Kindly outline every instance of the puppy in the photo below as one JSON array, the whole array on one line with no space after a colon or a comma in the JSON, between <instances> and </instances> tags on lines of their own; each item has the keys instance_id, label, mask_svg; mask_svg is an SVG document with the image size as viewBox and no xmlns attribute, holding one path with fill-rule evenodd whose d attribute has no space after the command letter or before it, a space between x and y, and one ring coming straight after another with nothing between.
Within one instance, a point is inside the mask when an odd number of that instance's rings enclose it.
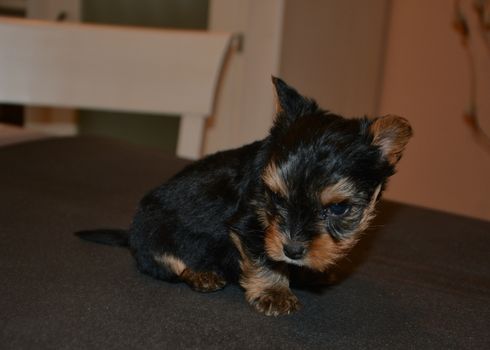
<instances>
[{"instance_id":1,"label":"puppy","mask_svg":"<svg viewBox=\"0 0 490 350\"><path fill-rule=\"evenodd\" d=\"M129 246L139 270L156 278L171 281L183 281L196 291L211 292L221 289L228 283L239 283L245 291L246 300L259 312L275 316L295 312L301 306L289 287L289 266L293 266L323 272L354 245L373 217L375 206L404 149L412 134L408 120L395 116L386 116L373 119L347 119L319 108L315 101L303 96L279 78L273 78L279 109L274 123L267 138L239 148L214 154L191 164L164 184L146 194L140 203L129 231L113 230L82 231L77 233L83 239L109 244Z\"/></svg>"}]
</instances>

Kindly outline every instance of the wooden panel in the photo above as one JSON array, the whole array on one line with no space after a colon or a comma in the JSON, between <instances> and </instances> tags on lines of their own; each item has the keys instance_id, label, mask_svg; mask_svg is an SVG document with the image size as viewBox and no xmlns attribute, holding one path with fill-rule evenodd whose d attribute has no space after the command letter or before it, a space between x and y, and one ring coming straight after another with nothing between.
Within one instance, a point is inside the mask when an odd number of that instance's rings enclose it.
<instances>
[{"instance_id":1,"label":"wooden panel","mask_svg":"<svg viewBox=\"0 0 490 350\"><path fill-rule=\"evenodd\" d=\"M226 33L213 33L196 31L160 30L81 24L63 24L48 22L0 18L0 101L39 105L92 108L130 111L205 114L211 113L216 85L224 56L229 44L231 35Z\"/></svg>"}]
</instances>

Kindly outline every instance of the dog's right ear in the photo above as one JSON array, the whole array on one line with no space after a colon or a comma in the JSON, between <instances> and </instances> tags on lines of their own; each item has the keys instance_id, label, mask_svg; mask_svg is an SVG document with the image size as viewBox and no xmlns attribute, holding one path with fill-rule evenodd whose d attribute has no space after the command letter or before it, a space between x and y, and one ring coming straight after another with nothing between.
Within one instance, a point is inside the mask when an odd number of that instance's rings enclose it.
<instances>
[{"instance_id":1,"label":"dog's right ear","mask_svg":"<svg viewBox=\"0 0 490 350\"><path fill-rule=\"evenodd\" d=\"M279 122L281 115L290 122L303 115L313 113L318 110L318 106L315 101L300 94L293 88L287 84L281 79L273 76L272 81L274 85L276 94L276 113L277 111Z\"/></svg>"},{"instance_id":2,"label":"dog's right ear","mask_svg":"<svg viewBox=\"0 0 490 350\"><path fill-rule=\"evenodd\" d=\"M373 139L372 143L377 146L378 146L382 154L389 163L394 166L399 161L406 146L413 133L412 129L407 119L393 115L388 115L386 116L380 117L373 120L370 126L370 131L372 135Z\"/></svg>"}]
</instances>

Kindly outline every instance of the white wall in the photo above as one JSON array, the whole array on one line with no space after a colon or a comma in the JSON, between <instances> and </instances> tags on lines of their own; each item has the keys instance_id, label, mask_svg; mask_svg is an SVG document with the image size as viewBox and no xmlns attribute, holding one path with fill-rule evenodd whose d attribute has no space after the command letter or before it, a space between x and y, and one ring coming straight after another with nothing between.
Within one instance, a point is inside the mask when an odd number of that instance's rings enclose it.
<instances>
[{"instance_id":1,"label":"white wall","mask_svg":"<svg viewBox=\"0 0 490 350\"><path fill-rule=\"evenodd\" d=\"M77 134L77 122L76 111L72 109L43 107L28 107L25 109L24 124L26 128L47 133L47 134L71 136ZM28 18L48 20L56 20L59 14L63 12L66 16L65 21L79 22L80 18L81 0L25 0Z\"/></svg>"},{"instance_id":2,"label":"white wall","mask_svg":"<svg viewBox=\"0 0 490 350\"><path fill-rule=\"evenodd\" d=\"M231 58L228 63L217 103L215 115L209 120L205 140L205 153L208 154L220 150L239 146L264 137L272 124L274 112L274 96L271 80L271 74L277 75L279 71L279 59L282 30L283 0L210 0L210 16L209 29L214 30L223 30L244 34L244 45L243 52L235 53Z\"/></svg>"}]
</instances>

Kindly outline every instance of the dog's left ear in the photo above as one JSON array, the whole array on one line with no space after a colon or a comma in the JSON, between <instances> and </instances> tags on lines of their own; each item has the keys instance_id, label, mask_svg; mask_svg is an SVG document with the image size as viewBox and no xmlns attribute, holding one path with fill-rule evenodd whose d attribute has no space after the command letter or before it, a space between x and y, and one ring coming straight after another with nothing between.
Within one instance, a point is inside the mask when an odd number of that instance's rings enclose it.
<instances>
[{"instance_id":1,"label":"dog's left ear","mask_svg":"<svg viewBox=\"0 0 490 350\"><path fill-rule=\"evenodd\" d=\"M303 115L312 113L318 110L318 106L315 101L301 95L293 88L287 84L281 79L273 76L272 81L274 85L276 94L276 112L279 113L283 112L287 117L291 121Z\"/></svg>"},{"instance_id":2,"label":"dog's left ear","mask_svg":"<svg viewBox=\"0 0 490 350\"><path fill-rule=\"evenodd\" d=\"M412 129L408 121L404 118L392 115L388 115L386 116L380 117L373 120L370 126L370 131L373 136L373 144L379 147L383 155L388 161L390 164L395 165L400 159L406 145L413 134Z\"/></svg>"}]
</instances>

